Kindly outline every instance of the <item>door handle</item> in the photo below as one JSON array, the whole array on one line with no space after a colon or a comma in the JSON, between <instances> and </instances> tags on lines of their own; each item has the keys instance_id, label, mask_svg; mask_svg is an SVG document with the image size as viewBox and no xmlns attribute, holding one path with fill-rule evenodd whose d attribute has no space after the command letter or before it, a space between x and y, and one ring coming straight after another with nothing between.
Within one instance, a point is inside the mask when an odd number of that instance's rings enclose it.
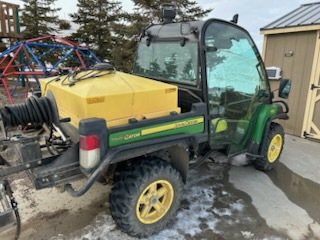
<instances>
[{"instance_id":1,"label":"door handle","mask_svg":"<svg viewBox=\"0 0 320 240\"><path fill-rule=\"evenodd\" d=\"M318 89L320 89L320 86L318 86L314 84L311 85L311 90Z\"/></svg>"}]
</instances>

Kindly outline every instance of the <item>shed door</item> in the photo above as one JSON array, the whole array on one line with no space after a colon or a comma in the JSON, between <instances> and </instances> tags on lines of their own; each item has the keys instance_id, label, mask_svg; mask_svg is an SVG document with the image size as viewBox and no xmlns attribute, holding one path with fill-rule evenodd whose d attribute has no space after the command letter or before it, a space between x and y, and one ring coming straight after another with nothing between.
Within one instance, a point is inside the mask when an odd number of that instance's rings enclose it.
<instances>
[{"instance_id":1,"label":"shed door","mask_svg":"<svg viewBox=\"0 0 320 240\"><path fill-rule=\"evenodd\" d=\"M312 92L311 101L307 123L306 131L304 132L304 136L308 138L320 139L320 82L318 79L318 83L314 84L311 85Z\"/></svg>"},{"instance_id":2,"label":"shed door","mask_svg":"<svg viewBox=\"0 0 320 240\"><path fill-rule=\"evenodd\" d=\"M315 45L315 51L313 67L311 77L311 83L310 89L308 92L308 97L305 114L305 119L303 135L308 138L312 138L315 139L320 140L320 66L319 68L320 60L320 31L318 31L317 34L318 35L316 44Z\"/></svg>"}]
</instances>

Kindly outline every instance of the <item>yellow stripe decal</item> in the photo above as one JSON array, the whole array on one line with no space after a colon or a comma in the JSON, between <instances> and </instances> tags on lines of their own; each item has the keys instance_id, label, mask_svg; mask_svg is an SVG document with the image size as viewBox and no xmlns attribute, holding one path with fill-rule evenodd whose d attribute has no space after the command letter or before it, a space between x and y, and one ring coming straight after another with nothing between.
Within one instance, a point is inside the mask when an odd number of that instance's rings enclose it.
<instances>
[{"instance_id":1,"label":"yellow stripe decal","mask_svg":"<svg viewBox=\"0 0 320 240\"><path fill-rule=\"evenodd\" d=\"M194 125L201 123L203 123L204 120L203 117L198 118L179 122L156 127L147 129L141 131L141 135L143 136L148 135L165 131L170 130L181 128Z\"/></svg>"}]
</instances>

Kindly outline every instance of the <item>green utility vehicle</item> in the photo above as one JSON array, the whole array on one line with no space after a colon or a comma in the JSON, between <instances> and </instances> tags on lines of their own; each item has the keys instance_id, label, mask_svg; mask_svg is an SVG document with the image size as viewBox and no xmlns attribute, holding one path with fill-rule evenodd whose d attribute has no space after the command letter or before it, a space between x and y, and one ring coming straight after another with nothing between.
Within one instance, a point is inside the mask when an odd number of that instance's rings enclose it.
<instances>
[{"instance_id":1,"label":"green utility vehicle","mask_svg":"<svg viewBox=\"0 0 320 240\"><path fill-rule=\"evenodd\" d=\"M1 124L6 138L1 141L1 145L14 145L21 156L21 164L0 169L0 178L17 172L26 170L36 189L40 189L58 186L77 198L86 193L95 182L105 178L111 179L113 186L110 196L110 210L115 221L122 230L130 235L138 237L148 236L163 229L169 221L173 220L179 207L183 186L187 179L189 168L198 166L217 150L230 157L239 154L246 154L256 168L263 171L270 170L279 160L284 142L284 129L273 120L288 119L288 105L282 100L273 101L275 95L271 92L265 68L257 48L248 32L236 24L236 16L232 22L216 19L211 19L206 21L174 22L176 8L171 5L164 5L162 11L163 22L144 28L139 39L136 58L132 74L119 73L109 65L99 64L90 70L41 80L42 97L32 97L24 104L9 106L1 109ZM1 196L0 200L4 202L10 197L12 206L2 210L1 218L14 219L13 214L17 209L8 184L4 181L0 188ZM31 125L43 126L44 134L30 137L10 135L10 129L20 125ZM279 98L288 98L291 81L281 80L279 90ZM74 190L72 182L81 178L87 178L86 182L80 189Z\"/></svg>"}]
</instances>

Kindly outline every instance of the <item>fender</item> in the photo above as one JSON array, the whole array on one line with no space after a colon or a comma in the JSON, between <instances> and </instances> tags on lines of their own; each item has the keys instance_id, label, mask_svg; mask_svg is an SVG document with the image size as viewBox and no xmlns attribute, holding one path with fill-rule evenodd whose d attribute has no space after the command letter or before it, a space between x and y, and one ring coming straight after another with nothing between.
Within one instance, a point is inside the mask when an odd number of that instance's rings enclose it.
<instances>
[{"instance_id":1,"label":"fender","mask_svg":"<svg viewBox=\"0 0 320 240\"><path fill-rule=\"evenodd\" d=\"M250 143L246 154L249 158L250 160L254 160L256 158L260 158L263 156L258 155L260 147L264 145L266 142L271 123L276 119L281 119L285 120L289 119L289 118L288 114L289 110L287 103L283 101L274 101L275 104L269 105L267 106L267 110L263 109L259 111L263 113L264 120L263 122L263 119L257 119L257 123L255 129L255 130L259 133L254 135ZM267 112L276 112L276 114L274 115L268 116ZM282 103L285 107L285 111L283 111ZM277 104L280 103L282 104Z\"/></svg>"},{"instance_id":2,"label":"fender","mask_svg":"<svg viewBox=\"0 0 320 240\"><path fill-rule=\"evenodd\" d=\"M193 136L190 134L181 134L167 137L154 139L120 146L112 149L106 154L100 164L93 172L89 177L86 183L83 184L78 190L74 189L72 185L68 184L64 185L64 189L73 197L79 197L85 194L102 174L107 170L110 164L114 163L118 156L120 155L129 153L133 154L133 150L141 148L141 152L145 152L142 146L148 147L153 146L159 147L165 142L172 146L171 152L173 161L171 162L177 169L182 175L187 173L186 164L187 157L186 157L187 151L182 147L180 147L184 145L177 145L177 143L192 142ZM180 166L177 164L178 160L181 155L184 159L183 164ZM140 156L143 154L139 154L136 156ZM148 144L145 142L148 141ZM186 153L183 153L184 150Z\"/></svg>"}]
</instances>

